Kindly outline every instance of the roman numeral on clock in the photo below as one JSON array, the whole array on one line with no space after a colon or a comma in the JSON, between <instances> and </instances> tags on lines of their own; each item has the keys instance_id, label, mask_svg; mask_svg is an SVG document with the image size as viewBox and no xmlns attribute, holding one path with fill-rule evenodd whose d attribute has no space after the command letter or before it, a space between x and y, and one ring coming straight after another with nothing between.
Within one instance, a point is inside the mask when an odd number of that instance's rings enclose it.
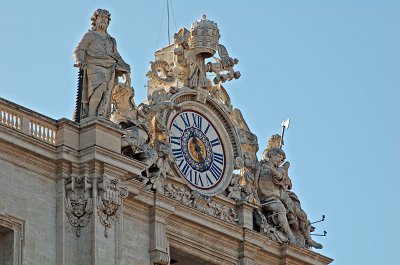
<instances>
[{"instance_id":1,"label":"roman numeral on clock","mask_svg":"<svg viewBox=\"0 0 400 265\"><path fill-rule=\"evenodd\" d=\"M188 113L184 113L180 115L180 116L183 121L185 125L185 128L187 128L191 126L189 118Z\"/></svg>"},{"instance_id":2,"label":"roman numeral on clock","mask_svg":"<svg viewBox=\"0 0 400 265\"><path fill-rule=\"evenodd\" d=\"M206 174L207 186L208 184L208 186L213 184L213 183L209 176Z\"/></svg>"},{"instance_id":3,"label":"roman numeral on clock","mask_svg":"<svg viewBox=\"0 0 400 265\"><path fill-rule=\"evenodd\" d=\"M221 177L222 171L222 169L214 163L213 163L209 171L210 171L214 178L217 180Z\"/></svg>"},{"instance_id":4,"label":"roman numeral on clock","mask_svg":"<svg viewBox=\"0 0 400 265\"><path fill-rule=\"evenodd\" d=\"M214 154L214 160L215 162L220 164L223 165L223 160L224 158L222 154L218 153L214 153L213 156Z\"/></svg>"},{"instance_id":5,"label":"roman numeral on clock","mask_svg":"<svg viewBox=\"0 0 400 265\"><path fill-rule=\"evenodd\" d=\"M193 122L194 126L200 129L201 131L202 123L202 117L193 113L192 114Z\"/></svg>"},{"instance_id":6,"label":"roman numeral on clock","mask_svg":"<svg viewBox=\"0 0 400 265\"><path fill-rule=\"evenodd\" d=\"M170 138L171 143L175 144L180 146L181 144L181 139L180 137L172 136Z\"/></svg>"},{"instance_id":7,"label":"roman numeral on clock","mask_svg":"<svg viewBox=\"0 0 400 265\"><path fill-rule=\"evenodd\" d=\"M184 160L181 160L178 166L181 170L181 172L182 172L184 176L186 176L188 172L190 167L188 163L185 163L187 162L183 159ZM184 165L183 166L183 167L180 166Z\"/></svg>"},{"instance_id":8,"label":"roman numeral on clock","mask_svg":"<svg viewBox=\"0 0 400 265\"><path fill-rule=\"evenodd\" d=\"M195 171L195 177L194 181L195 185L199 185L203 187L204 187L204 186L200 173L199 173Z\"/></svg>"},{"instance_id":9,"label":"roman numeral on clock","mask_svg":"<svg viewBox=\"0 0 400 265\"><path fill-rule=\"evenodd\" d=\"M187 179L191 182L192 182L192 169L190 169L188 174L185 175Z\"/></svg>"},{"instance_id":10,"label":"roman numeral on clock","mask_svg":"<svg viewBox=\"0 0 400 265\"><path fill-rule=\"evenodd\" d=\"M220 145L220 140L217 138L213 139L215 140L211 140L211 142L210 142L213 148L214 147Z\"/></svg>"},{"instance_id":11,"label":"roman numeral on clock","mask_svg":"<svg viewBox=\"0 0 400 265\"><path fill-rule=\"evenodd\" d=\"M173 126L174 127L180 131L182 133L183 133L183 129L181 129L174 121Z\"/></svg>"},{"instance_id":12,"label":"roman numeral on clock","mask_svg":"<svg viewBox=\"0 0 400 265\"><path fill-rule=\"evenodd\" d=\"M181 149L177 148L178 149L172 149L173 154L176 160L179 160L183 158L183 154Z\"/></svg>"},{"instance_id":13,"label":"roman numeral on clock","mask_svg":"<svg viewBox=\"0 0 400 265\"><path fill-rule=\"evenodd\" d=\"M210 127L210 125L209 123L204 132L204 134L208 135L207 134L207 133Z\"/></svg>"}]
</instances>

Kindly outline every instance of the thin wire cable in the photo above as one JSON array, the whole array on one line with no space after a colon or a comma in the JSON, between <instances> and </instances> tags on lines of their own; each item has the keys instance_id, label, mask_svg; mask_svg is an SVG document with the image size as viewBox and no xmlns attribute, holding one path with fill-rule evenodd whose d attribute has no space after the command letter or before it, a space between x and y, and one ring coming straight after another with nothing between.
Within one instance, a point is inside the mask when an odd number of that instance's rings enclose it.
<instances>
[{"instance_id":1,"label":"thin wire cable","mask_svg":"<svg viewBox=\"0 0 400 265\"><path fill-rule=\"evenodd\" d=\"M159 29L158 35L156 43L155 50L157 50L158 46L158 44L160 36L161 30L163 19L164 12L165 8L166 2L164 2L162 13L160 26Z\"/></svg>"},{"instance_id":2,"label":"thin wire cable","mask_svg":"<svg viewBox=\"0 0 400 265\"><path fill-rule=\"evenodd\" d=\"M169 0L166 0L167 6L167 27L168 41L168 45L170 45L170 22L169 7Z\"/></svg>"},{"instance_id":3,"label":"thin wire cable","mask_svg":"<svg viewBox=\"0 0 400 265\"><path fill-rule=\"evenodd\" d=\"M172 0L169 0L170 2L172 13L173 18L175 27L176 32L177 30L177 26L175 18L174 9L173 10Z\"/></svg>"}]
</instances>

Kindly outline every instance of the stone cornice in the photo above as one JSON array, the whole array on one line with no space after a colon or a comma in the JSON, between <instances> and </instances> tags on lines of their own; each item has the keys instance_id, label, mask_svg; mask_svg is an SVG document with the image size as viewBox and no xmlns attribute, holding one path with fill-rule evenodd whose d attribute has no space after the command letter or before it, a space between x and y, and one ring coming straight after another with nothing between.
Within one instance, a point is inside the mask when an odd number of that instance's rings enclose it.
<instances>
[{"instance_id":1,"label":"stone cornice","mask_svg":"<svg viewBox=\"0 0 400 265\"><path fill-rule=\"evenodd\" d=\"M80 156L79 159L79 163L84 163L93 160L100 161L106 163L115 167L126 171L132 174L139 175L142 171L146 169L146 165L141 162L122 155L108 150L104 148L97 146L93 146L79 152Z\"/></svg>"},{"instance_id":2,"label":"stone cornice","mask_svg":"<svg viewBox=\"0 0 400 265\"><path fill-rule=\"evenodd\" d=\"M43 157L54 159L54 155L56 150L56 147L50 144L33 137L25 134L20 131L11 128L0 124L0 140L22 148L25 150L35 153Z\"/></svg>"},{"instance_id":3,"label":"stone cornice","mask_svg":"<svg viewBox=\"0 0 400 265\"><path fill-rule=\"evenodd\" d=\"M283 264L293 264L296 260L297 262L301 261L303 265L303 263L322 265L331 263L334 260L320 254L298 246L289 244L282 244L280 249L281 251L281 255Z\"/></svg>"},{"instance_id":4,"label":"stone cornice","mask_svg":"<svg viewBox=\"0 0 400 265\"><path fill-rule=\"evenodd\" d=\"M19 148L12 144L7 142L0 141L0 159L18 165L18 167L25 168L30 171L35 172L41 175L51 179L55 179L56 175L56 166L53 160L49 160L47 157L41 156L29 150Z\"/></svg>"}]
</instances>

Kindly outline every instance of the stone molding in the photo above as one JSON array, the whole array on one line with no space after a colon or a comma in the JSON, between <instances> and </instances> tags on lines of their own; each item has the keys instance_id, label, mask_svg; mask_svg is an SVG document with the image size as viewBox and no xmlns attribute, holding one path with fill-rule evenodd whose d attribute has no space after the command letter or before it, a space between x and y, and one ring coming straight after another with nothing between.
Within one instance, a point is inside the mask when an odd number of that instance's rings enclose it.
<instances>
[{"instance_id":1,"label":"stone molding","mask_svg":"<svg viewBox=\"0 0 400 265\"><path fill-rule=\"evenodd\" d=\"M14 238L14 255L13 257L14 261L13 265L22 265L23 263L23 250L25 234L25 221L16 217L6 214L4 214L0 213L0 226L6 227L7 228L13 230Z\"/></svg>"}]
</instances>

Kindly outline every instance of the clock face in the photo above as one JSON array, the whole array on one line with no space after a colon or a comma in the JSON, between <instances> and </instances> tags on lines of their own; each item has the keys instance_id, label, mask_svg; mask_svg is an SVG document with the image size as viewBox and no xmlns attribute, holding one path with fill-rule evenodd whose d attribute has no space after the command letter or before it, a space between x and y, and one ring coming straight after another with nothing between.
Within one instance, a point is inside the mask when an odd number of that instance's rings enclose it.
<instances>
[{"instance_id":1,"label":"clock face","mask_svg":"<svg viewBox=\"0 0 400 265\"><path fill-rule=\"evenodd\" d=\"M211 121L199 112L192 110L186 110L173 117L170 127L171 132L170 141L173 155L175 158L177 169L186 180L196 189L204 191L215 189L223 178L226 167L225 155L223 142L220 137L215 127Z\"/></svg>"}]
</instances>

